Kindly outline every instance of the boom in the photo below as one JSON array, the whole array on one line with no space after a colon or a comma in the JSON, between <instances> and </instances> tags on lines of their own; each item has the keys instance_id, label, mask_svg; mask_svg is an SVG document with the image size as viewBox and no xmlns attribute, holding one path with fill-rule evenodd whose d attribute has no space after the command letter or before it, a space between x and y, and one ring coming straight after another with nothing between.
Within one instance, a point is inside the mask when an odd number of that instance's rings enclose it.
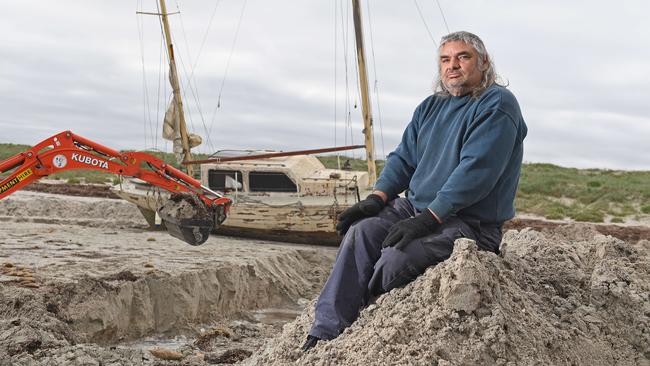
<instances>
[{"instance_id":1,"label":"boom","mask_svg":"<svg viewBox=\"0 0 650 366\"><path fill-rule=\"evenodd\" d=\"M230 199L201 185L200 182L154 156L141 152L130 152L122 153L75 134L70 131L64 131L45 140L30 149L0 162L0 173L13 170L11 174L0 182L0 199L45 176L66 170L89 169L113 173L122 176L138 178L173 193L172 199L159 209L159 213L170 234L193 245L201 244L207 240L210 230L217 227L225 220L231 203Z\"/></svg>"}]
</instances>

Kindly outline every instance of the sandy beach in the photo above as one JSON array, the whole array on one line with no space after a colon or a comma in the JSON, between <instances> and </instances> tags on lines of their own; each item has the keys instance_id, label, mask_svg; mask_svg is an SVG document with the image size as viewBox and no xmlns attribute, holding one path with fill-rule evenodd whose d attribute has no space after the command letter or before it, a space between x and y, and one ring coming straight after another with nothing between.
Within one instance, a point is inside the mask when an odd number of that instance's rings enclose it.
<instances>
[{"instance_id":1,"label":"sandy beach","mask_svg":"<svg viewBox=\"0 0 650 366\"><path fill-rule=\"evenodd\" d=\"M588 224L564 223L537 224L521 219L505 234L500 255L478 251L471 240L458 240L451 259L431 269L410 285L387 293L361 312L359 320L333 341L323 342L306 354L299 350L313 318L313 303L333 263L337 249L214 236L201 246L192 247L160 231L150 231L134 205L115 199L20 191L0 202L0 365L200 365L241 363L251 365L525 365L548 364L601 365L650 365L650 241L643 226L615 237L619 229Z\"/></svg>"}]
</instances>

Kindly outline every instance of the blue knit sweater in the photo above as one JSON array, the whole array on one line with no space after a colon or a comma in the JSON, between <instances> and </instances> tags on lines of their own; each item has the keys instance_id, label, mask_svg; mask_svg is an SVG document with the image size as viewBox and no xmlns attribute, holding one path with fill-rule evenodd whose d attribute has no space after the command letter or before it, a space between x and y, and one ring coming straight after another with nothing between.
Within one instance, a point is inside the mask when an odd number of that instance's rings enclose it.
<instances>
[{"instance_id":1,"label":"blue knit sweater","mask_svg":"<svg viewBox=\"0 0 650 366\"><path fill-rule=\"evenodd\" d=\"M451 215L467 216L488 224L499 224L513 217L515 212L514 203L523 155L523 141L528 131L515 96L504 87L492 85L477 98L431 95L416 108L412 120L407 127L396 150L389 154L384 168L374 188L383 192L391 199L407 189L408 198L418 210L429 208L443 221Z\"/></svg>"}]
</instances>

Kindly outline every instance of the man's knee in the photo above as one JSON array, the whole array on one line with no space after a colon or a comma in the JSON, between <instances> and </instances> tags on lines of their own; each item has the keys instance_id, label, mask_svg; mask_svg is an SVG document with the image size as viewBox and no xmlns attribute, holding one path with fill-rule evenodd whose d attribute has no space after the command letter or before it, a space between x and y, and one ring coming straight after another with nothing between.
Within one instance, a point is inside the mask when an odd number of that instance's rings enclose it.
<instances>
[{"instance_id":1,"label":"man's knee","mask_svg":"<svg viewBox=\"0 0 650 366\"><path fill-rule=\"evenodd\" d=\"M401 271L405 268L410 266L410 259L408 254L401 250L396 249L392 247L388 247L383 249L382 248L381 256L377 262L375 266L376 270L380 269L387 273L396 273Z\"/></svg>"},{"instance_id":2,"label":"man's knee","mask_svg":"<svg viewBox=\"0 0 650 366\"><path fill-rule=\"evenodd\" d=\"M402 287L415 279L427 269L428 265L426 260L422 260L421 256L413 251L404 251L396 249L391 246L382 250L381 256L375 265L373 276L369 285L370 293L375 296L398 287ZM412 243L409 245L420 245L417 243Z\"/></svg>"},{"instance_id":3,"label":"man's knee","mask_svg":"<svg viewBox=\"0 0 650 366\"><path fill-rule=\"evenodd\" d=\"M387 233L386 225L380 217L368 217L360 220L352 225L344 239L342 245L354 246L356 244L379 240L384 237Z\"/></svg>"},{"instance_id":4,"label":"man's knee","mask_svg":"<svg viewBox=\"0 0 650 366\"><path fill-rule=\"evenodd\" d=\"M362 219L358 221L352 225L350 231L352 232L351 235L355 234L367 235L372 233L384 227L386 225L383 222L382 218L374 216L376 217L370 217Z\"/></svg>"},{"instance_id":5,"label":"man's knee","mask_svg":"<svg viewBox=\"0 0 650 366\"><path fill-rule=\"evenodd\" d=\"M337 256L337 260L344 258L368 258L373 264L380 257L381 243L387 232L381 222L381 218L371 217L363 219L352 225L346 234L340 245Z\"/></svg>"}]
</instances>

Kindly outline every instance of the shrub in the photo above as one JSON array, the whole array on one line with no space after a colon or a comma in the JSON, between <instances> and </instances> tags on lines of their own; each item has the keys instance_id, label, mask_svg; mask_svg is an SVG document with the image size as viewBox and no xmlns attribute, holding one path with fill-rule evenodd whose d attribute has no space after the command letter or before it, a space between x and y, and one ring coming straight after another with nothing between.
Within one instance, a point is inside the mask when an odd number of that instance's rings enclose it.
<instances>
[{"instance_id":1,"label":"shrub","mask_svg":"<svg viewBox=\"0 0 650 366\"><path fill-rule=\"evenodd\" d=\"M557 212L551 212L546 214L545 213L545 218L551 220L561 220L565 218L565 215L562 214Z\"/></svg>"},{"instance_id":2,"label":"shrub","mask_svg":"<svg viewBox=\"0 0 650 366\"><path fill-rule=\"evenodd\" d=\"M604 215L602 212L592 211L582 211L573 215L572 218L577 221L582 222L604 222Z\"/></svg>"}]
</instances>

